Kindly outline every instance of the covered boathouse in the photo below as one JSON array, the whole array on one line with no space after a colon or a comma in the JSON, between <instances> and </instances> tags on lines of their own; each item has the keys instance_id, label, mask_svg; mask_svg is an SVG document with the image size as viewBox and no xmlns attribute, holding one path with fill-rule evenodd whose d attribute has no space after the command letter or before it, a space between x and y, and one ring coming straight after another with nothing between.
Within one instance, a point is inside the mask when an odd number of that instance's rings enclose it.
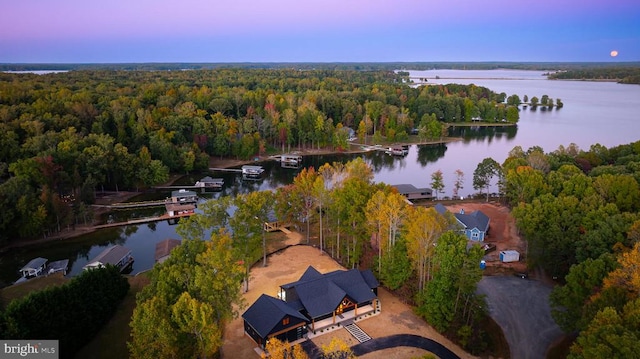
<instances>
[{"instance_id":1,"label":"covered boathouse","mask_svg":"<svg viewBox=\"0 0 640 359\"><path fill-rule=\"evenodd\" d=\"M320 273L310 265L298 281L282 285L276 298L264 294L243 313L244 330L263 350L269 338L273 337L290 342L305 338L308 332L315 333L321 329L346 322L350 322L367 313L376 313L380 308L377 293L379 283L370 270L338 270L324 274Z\"/></svg>"}]
</instances>

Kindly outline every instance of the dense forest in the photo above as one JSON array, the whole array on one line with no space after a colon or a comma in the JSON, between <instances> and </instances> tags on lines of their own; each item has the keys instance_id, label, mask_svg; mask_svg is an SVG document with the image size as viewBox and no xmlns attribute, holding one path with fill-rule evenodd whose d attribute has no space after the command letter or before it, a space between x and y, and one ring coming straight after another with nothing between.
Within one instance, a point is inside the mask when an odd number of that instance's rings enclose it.
<instances>
[{"instance_id":1,"label":"dense forest","mask_svg":"<svg viewBox=\"0 0 640 359\"><path fill-rule=\"evenodd\" d=\"M91 207L97 190L135 190L147 188L166 181L170 173L185 173L208 168L210 156L248 159L269 152L316 148L339 150L348 148L347 140L352 136L390 142L407 140L414 128L422 140L441 138L445 122L468 121L473 118L494 121L517 122L519 98L472 85L410 87L403 76L391 71L357 71L223 68L214 70L172 71L121 71L99 70L74 71L42 75L0 73L0 200L5 211L0 224L0 241L45 235L92 218Z\"/></svg>"},{"instance_id":2,"label":"dense forest","mask_svg":"<svg viewBox=\"0 0 640 359\"><path fill-rule=\"evenodd\" d=\"M640 141L609 148L595 144L587 151L581 151L573 144L548 153L536 147L525 150L516 146L502 165L493 172L502 179L504 195L511 206L519 229L527 241L528 249L527 263L531 268L539 266L564 284L555 287L550 297L553 318L566 333L578 335L571 349L570 358L636 357L640 335L640 272L638 268L640 261Z\"/></svg>"}]
</instances>

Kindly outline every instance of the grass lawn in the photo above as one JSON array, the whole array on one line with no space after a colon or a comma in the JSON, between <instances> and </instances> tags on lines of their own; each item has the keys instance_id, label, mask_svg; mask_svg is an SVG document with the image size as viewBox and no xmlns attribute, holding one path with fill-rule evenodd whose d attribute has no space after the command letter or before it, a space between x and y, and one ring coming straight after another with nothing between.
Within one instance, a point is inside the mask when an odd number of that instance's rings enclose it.
<instances>
[{"instance_id":1,"label":"grass lawn","mask_svg":"<svg viewBox=\"0 0 640 359\"><path fill-rule=\"evenodd\" d=\"M97 334L95 338L77 353L76 358L93 358L98 359L103 358L107 359L116 358L128 358L129 354L128 349L126 344L130 337L130 329L129 325L136 302L136 295L148 282L148 277L143 273L136 276L128 277L131 288L114 315L106 326Z\"/></svg>"},{"instance_id":2,"label":"grass lawn","mask_svg":"<svg viewBox=\"0 0 640 359\"><path fill-rule=\"evenodd\" d=\"M23 297L34 291L39 291L51 286L57 286L65 283L69 280L63 276L62 271L51 275L34 278L22 283L17 284L5 287L0 290L0 302L4 308L12 300Z\"/></svg>"}]
</instances>

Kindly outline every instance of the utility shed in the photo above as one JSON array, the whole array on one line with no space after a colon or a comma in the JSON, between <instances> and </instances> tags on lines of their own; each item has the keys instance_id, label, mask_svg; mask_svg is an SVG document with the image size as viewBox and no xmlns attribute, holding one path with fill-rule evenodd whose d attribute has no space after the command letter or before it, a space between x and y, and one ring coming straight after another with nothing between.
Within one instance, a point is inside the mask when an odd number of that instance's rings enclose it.
<instances>
[{"instance_id":1,"label":"utility shed","mask_svg":"<svg viewBox=\"0 0 640 359\"><path fill-rule=\"evenodd\" d=\"M502 262L514 262L519 261L519 252L514 250L507 250L503 251L500 251L500 255L499 255L501 263Z\"/></svg>"}]
</instances>

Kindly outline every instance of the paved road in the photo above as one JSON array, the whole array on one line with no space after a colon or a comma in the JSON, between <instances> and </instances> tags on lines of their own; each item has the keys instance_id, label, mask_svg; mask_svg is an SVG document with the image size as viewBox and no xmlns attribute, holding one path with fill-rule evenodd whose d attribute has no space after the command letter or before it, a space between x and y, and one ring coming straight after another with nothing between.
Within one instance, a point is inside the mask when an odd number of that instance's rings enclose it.
<instances>
[{"instance_id":1,"label":"paved road","mask_svg":"<svg viewBox=\"0 0 640 359\"><path fill-rule=\"evenodd\" d=\"M550 344L562 335L562 331L551 317L548 298L552 288L536 280L519 278L514 276L486 276L478 283L478 292L486 295L489 312L491 316L502 328L510 348L511 358L526 359L539 359L544 358Z\"/></svg>"},{"instance_id":2,"label":"paved road","mask_svg":"<svg viewBox=\"0 0 640 359\"><path fill-rule=\"evenodd\" d=\"M379 350L403 346L420 348L431 352L441 359L461 359L457 355L439 343L427 338L415 335L407 334L398 334L380 338L376 338L353 346L351 348L355 355L359 356Z\"/></svg>"},{"instance_id":3,"label":"paved road","mask_svg":"<svg viewBox=\"0 0 640 359\"><path fill-rule=\"evenodd\" d=\"M352 346L351 349L356 356L359 356L380 350L397 347L414 347L423 349L433 353L441 359L461 359L457 355L442 345L430 339L415 335L407 334L398 334L385 337L372 339L363 343ZM300 344L311 358L319 358L321 354L320 350L312 341L308 340Z\"/></svg>"}]
</instances>

